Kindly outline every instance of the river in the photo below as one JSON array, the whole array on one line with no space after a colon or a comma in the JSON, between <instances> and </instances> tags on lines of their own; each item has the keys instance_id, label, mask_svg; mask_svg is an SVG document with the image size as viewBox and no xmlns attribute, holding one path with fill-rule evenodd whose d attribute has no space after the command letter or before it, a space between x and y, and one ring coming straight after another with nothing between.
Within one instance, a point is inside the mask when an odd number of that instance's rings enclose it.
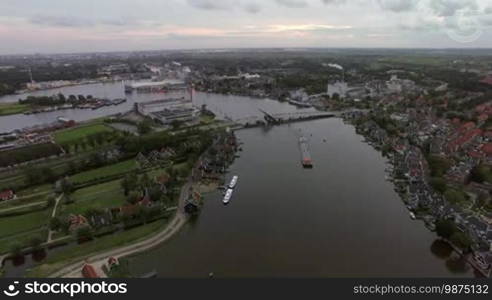
<instances>
[{"instance_id":1,"label":"river","mask_svg":"<svg viewBox=\"0 0 492 300\"><path fill-rule=\"evenodd\" d=\"M211 271L218 277L433 277L472 276L471 270L451 259L452 255L446 247L435 242L436 236L419 221L412 221L404 205L393 189L393 185L385 180L386 158L363 141L362 137L356 134L354 128L339 119L327 119L274 127L269 129L255 128L238 131L237 135L243 144L243 151L231 167L228 179L234 174L239 175L239 182L229 205L225 206L221 203L222 196L218 191L206 195L202 212L171 240L150 251L130 258L130 268L134 274L142 274L155 269L160 277L207 277ZM283 113L299 110L288 104L275 101L195 92L194 101L197 106L205 104L219 116L237 119L259 114L259 108L272 113ZM124 105L95 111L78 111L64 115L79 120L130 110L134 102L158 99L160 94L131 94ZM61 92L117 98L124 95L121 84L101 84L66 88ZM34 116L19 115L0 118L0 129L6 124L13 129L27 122L53 121L54 115L42 114ZM297 137L302 134L308 137L314 164L314 169L302 169ZM0 101L13 101L4 97Z\"/></svg>"}]
</instances>

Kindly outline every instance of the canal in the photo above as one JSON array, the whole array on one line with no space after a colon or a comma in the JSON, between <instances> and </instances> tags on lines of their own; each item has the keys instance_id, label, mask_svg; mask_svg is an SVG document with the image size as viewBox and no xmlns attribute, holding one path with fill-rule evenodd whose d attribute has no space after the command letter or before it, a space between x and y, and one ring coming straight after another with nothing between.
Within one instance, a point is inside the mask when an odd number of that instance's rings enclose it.
<instances>
[{"instance_id":1,"label":"canal","mask_svg":"<svg viewBox=\"0 0 492 300\"><path fill-rule=\"evenodd\" d=\"M152 250L129 258L131 271L137 275L156 269L159 277L206 277L212 272L218 277L428 277L472 276L472 272L452 255L446 245L436 242L436 235L425 228L422 222L411 220L405 207L393 189L393 185L385 180L386 159L363 141L362 137L356 134L354 128L339 119L327 119L280 126L268 129L255 128L238 131L237 135L243 144L243 151L231 167L227 178L239 175L238 185L228 206L222 204L220 191L205 195L204 206L200 215L186 225L182 231L169 241ZM193 100L197 106L205 104L220 117L238 119L260 114L259 109L274 113L286 113L300 110L288 104L270 100L202 93L195 93ZM121 106L85 111L76 110L25 116L21 115L0 117L1 131L51 122L60 114L81 121L129 110L135 102L159 99L160 94L126 94L128 102ZM116 98L124 96L121 83L69 87L54 91L43 91L36 94L52 94L56 93L93 95L101 97ZM300 164L298 141L300 134L308 137L314 165L313 169L303 169ZM16 101L20 96L0 98L0 102Z\"/></svg>"}]
</instances>

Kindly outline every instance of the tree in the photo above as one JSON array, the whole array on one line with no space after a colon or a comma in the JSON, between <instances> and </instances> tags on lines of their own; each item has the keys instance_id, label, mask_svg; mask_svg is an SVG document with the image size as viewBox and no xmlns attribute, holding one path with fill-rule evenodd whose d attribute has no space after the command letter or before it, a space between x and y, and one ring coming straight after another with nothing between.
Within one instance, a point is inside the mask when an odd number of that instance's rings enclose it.
<instances>
[{"instance_id":1,"label":"tree","mask_svg":"<svg viewBox=\"0 0 492 300\"><path fill-rule=\"evenodd\" d=\"M439 220L435 222L437 235L444 238L449 239L457 229L455 223L452 221L447 219L445 220Z\"/></svg>"},{"instance_id":2,"label":"tree","mask_svg":"<svg viewBox=\"0 0 492 300\"><path fill-rule=\"evenodd\" d=\"M463 250L466 250L470 248L473 243L473 242L469 236L462 232L457 231L451 235L450 240L452 243Z\"/></svg>"},{"instance_id":3,"label":"tree","mask_svg":"<svg viewBox=\"0 0 492 300\"><path fill-rule=\"evenodd\" d=\"M12 244L10 248L10 252L13 257L19 257L23 255L22 248L24 247L18 242L16 242Z\"/></svg>"},{"instance_id":4,"label":"tree","mask_svg":"<svg viewBox=\"0 0 492 300\"><path fill-rule=\"evenodd\" d=\"M50 195L51 196L47 196L46 206L48 207L52 207L56 204L56 200L55 197Z\"/></svg>"},{"instance_id":5,"label":"tree","mask_svg":"<svg viewBox=\"0 0 492 300\"><path fill-rule=\"evenodd\" d=\"M145 173L140 177L139 182L140 187L145 188L151 186L152 182L150 178L147 173Z\"/></svg>"},{"instance_id":6,"label":"tree","mask_svg":"<svg viewBox=\"0 0 492 300\"><path fill-rule=\"evenodd\" d=\"M438 177L434 177L430 179L430 184L434 190L442 194L446 192L447 186L446 181L442 178Z\"/></svg>"},{"instance_id":7,"label":"tree","mask_svg":"<svg viewBox=\"0 0 492 300\"><path fill-rule=\"evenodd\" d=\"M475 166L471 171L470 176L470 180L479 183L483 183L487 178L487 169L485 166L481 165L477 166Z\"/></svg>"},{"instance_id":8,"label":"tree","mask_svg":"<svg viewBox=\"0 0 492 300\"><path fill-rule=\"evenodd\" d=\"M150 200L155 202L160 201L163 194L160 188L157 185L149 189L149 194Z\"/></svg>"},{"instance_id":9,"label":"tree","mask_svg":"<svg viewBox=\"0 0 492 300\"><path fill-rule=\"evenodd\" d=\"M61 219L57 217L55 217L50 219L50 229L56 231L60 230L61 229L63 224Z\"/></svg>"},{"instance_id":10,"label":"tree","mask_svg":"<svg viewBox=\"0 0 492 300\"><path fill-rule=\"evenodd\" d=\"M139 193L135 191L131 191L133 192L130 192L126 199L128 203L132 204L136 204L139 201L140 197Z\"/></svg>"},{"instance_id":11,"label":"tree","mask_svg":"<svg viewBox=\"0 0 492 300\"><path fill-rule=\"evenodd\" d=\"M173 130L176 130L180 128L182 124L182 122L178 120L175 120L171 122L171 126Z\"/></svg>"},{"instance_id":12,"label":"tree","mask_svg":"<svg viewBox=\"0 0 492 300\"><path fill-rule=\"evenodd\" d=\"M75 189L75 188L71 181L66 177L60 180L60 191L66 195L70 195Z\"/></svg>"},{"instance_id":13,"label":"tree","mask_svg":"<svg viewBox=\"0 0 492 300\"><path fill-rule=\"evenodd\" d=\"M131 173L125 175L121 182L121 187L123 188L125 196L126 195L130 194L129 193L137 188L138 177L136 173L135 172L131 172Z\"/></svg>"},{"instance_id":14,"label":"tree","mask_svg":"<svg viewBox=\"0 0 492 300\"><path fill-rule=\"evenodd\" d=\"M141 135L144 135L151 132L152 131L151 122L150 120L146 119L141 122L138 123L137 126L138 133Z\"/></svg>"},{"instance_id":15,"label":"tree","mask_svg":"<svg viewBox=\"0 0 492 300\"><path fill-rule=\"evenodd\" d=\"M34 237L29 240L29 244L32 250L34 251L38 251L42 249L41 247L42 243L42 242L41 238L37 237Z\"/></svg>"},{"instance_id":16,"label":"tree","mask_svg":"<svg viewBox=\"0 0 492 300\"><path fill-rule=\"evenodd\" d=\"M91 240L93 237L93 233L92 229L88 226L84 226L84 227L79 228L76 232L77 239L80 241L84 241Z\"/></svg>"},{"instance_id":17,"label":"tree","mask_svg":"<svg viewBox=\"0 0 492 300\"><path fill-rule=\"evenodd\" d=\"M449 189L445 191L444 195L447 201L453 204L455 204L462 203L466 201L466 197L464 193L460 191L453 189Z\"/></svg>"}]
</instances>

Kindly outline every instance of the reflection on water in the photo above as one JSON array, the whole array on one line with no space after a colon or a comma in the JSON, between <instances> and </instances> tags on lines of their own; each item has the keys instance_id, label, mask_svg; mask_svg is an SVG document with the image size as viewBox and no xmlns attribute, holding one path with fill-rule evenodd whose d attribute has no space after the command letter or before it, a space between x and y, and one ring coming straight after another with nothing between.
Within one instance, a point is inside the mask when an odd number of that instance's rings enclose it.
<instances>
[{"instance_id":1,"label":"reflection on water","mask_svg":"<svg viewBox=\"0 0 492 300\"><path fill-rule=\"evenodd\" d=\"M471 267L467 264L465 259L464 258L457 255L453 255L452 257L447 260L446 261L446 266L450 272L458 274L464 274L471 271Z\"/></svg>"},{"instance_id":2,"label":"reflection on water","mask_svg":"<svg viewBox=\"0 0 492 300\"><path fill-rule=\"evenodd\" d=\"M450 256L453 252L453 248L446 242L440 239L437 239L432 243L431 248L431 252L437 257L441 259L446 259L450 257Z\"/></svg>"}]
</instances>

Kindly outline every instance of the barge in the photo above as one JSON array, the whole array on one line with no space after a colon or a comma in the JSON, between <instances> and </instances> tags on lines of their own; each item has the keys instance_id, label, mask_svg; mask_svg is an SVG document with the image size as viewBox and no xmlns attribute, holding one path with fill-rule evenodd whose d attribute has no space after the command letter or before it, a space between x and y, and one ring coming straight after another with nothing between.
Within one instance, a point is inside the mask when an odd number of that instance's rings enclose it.
<instances>
[{"instance_id":1,"label":"barge","mask_svg":"<svg viewBox=\"0 0 492 300\"><path fill-rule=\"evenodd\" d=\"M313 167L313 163L311 157L310 150L309 152L308 140L304 137L300 137L299 139L299 143L301 154L301 162L304 168L311 168Z\"/></svg>"}]
</instances>

